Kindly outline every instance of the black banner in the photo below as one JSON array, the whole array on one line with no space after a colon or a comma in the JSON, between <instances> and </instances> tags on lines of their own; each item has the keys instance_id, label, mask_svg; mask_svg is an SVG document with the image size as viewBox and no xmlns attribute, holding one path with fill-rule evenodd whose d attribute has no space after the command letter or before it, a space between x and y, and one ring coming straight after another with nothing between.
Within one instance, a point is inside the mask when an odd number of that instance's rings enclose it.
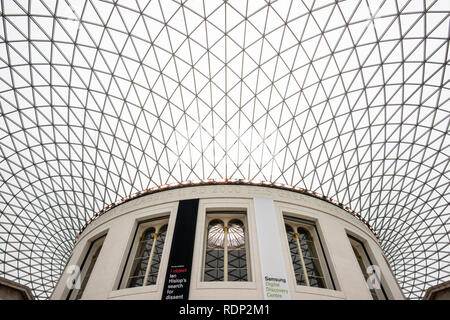
<instances>
[{"instance_id":1,"label":"black banner","mask_svg":"<svg viewBox=\"0 0 450 320\"><path fill-rule=\"evenodd\" d=\"M172 242L164 287L162 296L162 300L187 300L189 295L190 280L195 236L197 215L199 199L180 200L179 203Z\"/></svg>"}]
</instances>

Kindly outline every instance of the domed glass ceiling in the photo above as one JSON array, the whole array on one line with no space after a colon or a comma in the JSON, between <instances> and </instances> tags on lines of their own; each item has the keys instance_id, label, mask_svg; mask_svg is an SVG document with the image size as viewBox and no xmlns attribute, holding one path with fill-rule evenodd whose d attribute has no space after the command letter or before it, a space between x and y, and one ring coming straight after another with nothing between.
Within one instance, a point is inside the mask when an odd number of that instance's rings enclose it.
<instances>
[{"instance_id":1,"label":"domed glass ceiling","mask_svg":"<svg viewBox=\"0 0 450 320\"><path fill-rule=\"evenodd\" d=\"M327 1L323 0L221 1L129 0L125 1L3 0L0 6L0 276L28 285L39 299L48 298L62 272L79 230L99 210L123 197L154 186L189 180L229 178L271 181L306 188L337 200L361 214L377 232L386 255L406 296L413 299L422 297L427 287L450 279L449 219L450 215L450 116L449 69L450 3L446 0L371 0Z\"/></svg>"}]
</instances>

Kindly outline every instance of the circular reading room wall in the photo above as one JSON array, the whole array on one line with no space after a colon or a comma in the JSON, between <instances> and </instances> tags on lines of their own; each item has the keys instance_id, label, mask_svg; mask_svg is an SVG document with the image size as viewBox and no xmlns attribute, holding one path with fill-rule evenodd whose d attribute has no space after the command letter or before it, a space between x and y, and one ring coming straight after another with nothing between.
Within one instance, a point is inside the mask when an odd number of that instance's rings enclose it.
<instances>
[{"instance_id":1,"label":"circular reading room wall","mask_svg":"<svg viewBox=\"0 0 450 320\"><path fill-rule=\"evenodd\" d=\"M143 192L109 207L93 218L80 234L68 262L51 298L58 299L275 299L404 299L403 294L382 251L376 234L366 221L349 209L330 199L303 189L271 184L258 184L246 181L172 185Z\"/></svg>"}]
</instances>

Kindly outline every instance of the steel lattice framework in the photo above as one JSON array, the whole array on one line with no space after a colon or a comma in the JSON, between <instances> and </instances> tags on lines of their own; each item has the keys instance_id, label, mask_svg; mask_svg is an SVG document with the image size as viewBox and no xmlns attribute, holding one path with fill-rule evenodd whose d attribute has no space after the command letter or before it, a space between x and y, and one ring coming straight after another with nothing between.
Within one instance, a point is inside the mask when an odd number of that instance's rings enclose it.
<instances>
[{"instance_id":1,"label":"steel lattice framework","mask_svg":"<svg viewBox=\"0 0 450 320\"><path fill-rule=\"evenodd\" d=\"M63 269L78 232L94 213L123 197L154 186L189 180L229 178L278 182L311 190L337 200L361 214L377 232L388 260L407 298L420 298L428 286L450 279L449 221L450 213L450 134L449 72L450 6L449 0L351 0L347 1L309 0L248 1L182 0L71 1L61 0L0 0L0 275L30 286L39 299L48 298Z\"/></svg>"}]
</instances>

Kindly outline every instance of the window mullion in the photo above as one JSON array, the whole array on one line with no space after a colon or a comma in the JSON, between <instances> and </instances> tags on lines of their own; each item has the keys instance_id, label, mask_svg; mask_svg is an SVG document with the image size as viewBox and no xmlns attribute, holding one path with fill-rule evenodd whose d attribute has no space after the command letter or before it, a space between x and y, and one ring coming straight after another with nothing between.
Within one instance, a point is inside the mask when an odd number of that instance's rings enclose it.
<instances>
[{"instance_id":1,"label":"window mullion","mask_svg":"<svg viewBox=\"0 0 450 320\"><path fill-rule=\"evenodd\" d=\"M308 277L306 268L300 243L299 239L299 235L296 231L294 235L295 236L298 248L298 251L302 266L303 272L305 277L306 285L309 286L310 286L309 279Z\"/></svg>"},{"instance_id":2,"label":"window mullion","mask_svg":"<svg viewBox=\"0 0 450 320\"><path fill-rule=\"evenodd\" d=\"M226 226L224 226L224 281L228 281L228 249L227 251L228 245L228 227Z\"/></svg>"},{"instance_id":3,"label":"window mullion","mask_svg":"<svg viewBox=\"0 0 450 320\"><path fill-rule=\"evenodd\" d=\"M208 239L209 231L209 227L207 227L206 230L206 236L204 244L205 248L205 249L203 253L203 260L206 265L207 256L208 246ZM205 272L203 272L202 277L203 281L205 281Z\"/></svg>"},{"instance_id":4,"label":"window mullion","mask_svg":"<svg viewBox=\"0 0 450 320\"><path fill-rule=\"evenodd\" d=\"M246 224L246 220L244 220L244 225L243 232L244 230L245 248L246 261L247 275L247 281L249 281L251 280L251 276L248 271L249 269L249 265L250 261L249 256L249 247L248 249L249 242L248 235L246 231L247 231Z\"/></svg>"},{"instance_id":5,"label":"window mullion","mask_svg":"<svg viewBox=\"0 0 450 320\"><path fill-rule=\"evenodd\" d=\"M146 286L148 278L151 265L152 261L152 258L154 253L157 240L158 234L159 233L155 232L153 238L154 238L153 240L151 252L149 258L146 269L145 274L144 280L143 282L143 286Z\"/></svg>"}]
</instances>

